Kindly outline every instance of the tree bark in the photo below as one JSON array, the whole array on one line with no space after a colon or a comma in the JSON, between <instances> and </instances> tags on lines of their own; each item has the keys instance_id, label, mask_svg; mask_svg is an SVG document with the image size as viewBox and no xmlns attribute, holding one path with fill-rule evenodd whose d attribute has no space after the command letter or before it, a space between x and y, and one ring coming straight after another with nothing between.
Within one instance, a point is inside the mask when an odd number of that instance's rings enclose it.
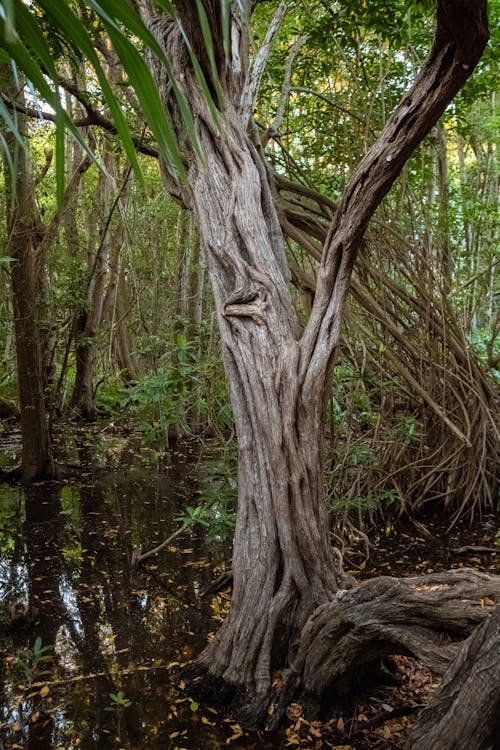
<instances>
[{"instance_id":1,"label":"tree bark","mask_svg":"<svg viewBox=\"0 0 500 750\"><path fill-rule=\"evenodd\" d=\"M407 750L488 750L497 749L500 732L500 610L498 606L465 642L446 674L437 696L425 710L411 735L407 745Z\"/></svg>"},{"instance_id":2,"label":"tree bark","mask_svg":"<svg viewBox=\"0 0 500 750\"><path fill-rule=\"evenodd\" d=\"M6 254L14 259L11 270L12 297L17 365L17 374L23 448L21 474L24 481L29 482L42 477L53 477L55 473L44 393L44 364L41 345L39 313L40 295L40 246L43 234L34 197L34 188L28 152L17 144L11 132L4 132L4 138L10 152L10 160L4 155L4 165L7 223L7 241ZM2 83L13 100L18 99L18 88L9 65L1 65ZM21 133L25 136L23 117L19 115ZM14 174L10 165L15 165Z\"/></svg>"},{"instance_id":3,"label":"tree bark","mask_svg":"<svg viewBox=\"0 0 500 750\"><path fill-rule=\"evenodd\" d=\"M239 447L239 477L238 510L233 553L234 583L231 613L218 634L197 661L197 668L230 687L247 723L256 725L264 720L268 703L272 667L285 661L311 611L333 597L340 583L328 537L328 518L323 495L322 462L322 393L306 404L301 395L298 371L300 366L299 328L283 272L284 248L275 213L271 207L267 183L261 179L252 148L242 130L231 121L222 148L213 149L211 133L203 134L203 147L208 167L192 175L193 198L217 305L223 353ZM207 173L215 180L216 188L207 186ZM232 212L227 214L228 194Z\"/></svg>"},{"instance_id":4,"label":"tree bark","mask_svg":"<svg viewBox=\"0 0 500 750\"><path fill-rule=\"evenodd\" d=\"M96 197L97 205L102 213L102 223L100 227L98 247L94 249L94 237L89 237L88 270L88 284L86 292L87 302L86 308L77 312L76 327L76 372L71 404L74 411L82 418L92 420L98 415L93 385L96 339L103 319L106 294L106 283L110 275L110 264L112 256L118 263L119 253L122 245L124 228L120 222L116 228L111 228L111 222L119 201L126 191L130 169L126 170L124 179L118 193L114 196L114 182L109 175L116 175L118 170L116 157L106 143L103 157L108 173L101 172L99 176L99 187ZM113 252L115 246L117 251Z\"/></svg>"},{"instance_id":5,"label":"tree bark","mask_svg":"<svg viewBox=\"0 0 500 750\"><path fill-rule=\"evenodd\" d=\"M246 132L252 114L240 93L250 86L248 60L247 20L241 3L231 4L232 23L229 50L222 43L216 0L203 2L211 26L215 67L208 64L201 25L184 0L175 3L183 29L198 56L221 112L216 124L200 91L184 41L174 20L149 17L147 3L136 2L170 60L176 77L197 121L203 162L198 159L187 136L161 64L151 58L150 65L172 116L188 170L190 191L166 181L176 195L182 194L196 216L214 294L239 448L239 491L233 554L234 585L231 612L223 626L190 669L191 679L238 705L240 719L253 726L265 725L272 696L272 670L293 664L308 617L337 601L339 590L348 586L330 548L322 475L323 415L352 270L367 224L414 149L428 133L478 61L487 39L486 2L464 1L458 10L452 0L440 0L435 44L415 84L388 121L380 137L360 165L345 190L325 242L312 311L305 330L301 330L288 287L290 278L281 230L264 167Z\"/></svg>"}]
</instances>

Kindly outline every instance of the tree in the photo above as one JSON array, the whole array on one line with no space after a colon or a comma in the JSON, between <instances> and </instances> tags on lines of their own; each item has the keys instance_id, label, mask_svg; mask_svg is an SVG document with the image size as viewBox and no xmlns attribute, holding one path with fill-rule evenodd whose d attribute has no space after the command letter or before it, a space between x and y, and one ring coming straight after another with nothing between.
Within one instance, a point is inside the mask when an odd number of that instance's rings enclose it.
<instances>
[{"instance_id":1,"label":"tree","mask_svg":"<svg viewBox=\"0 0 500 750\"><path fill-rule=\"evenodd\" d=\"M167 188L194 212L214 293L224 359L239 446L239 480L238 511L233 554L234 584L230 616L191 668L191 679L235 703L246 722L258 727L268 722L270 702L278 704L274 716L281 717L287 700L303 688L320 700L332 684L331 662L315 680L310 665L315 663L316 635L340 640L341 632L351 631L351 621L333 632L328 625L334 614L362 604L361 630L377 606L382 632L365 641L367 661L374 661L393 647L419 651L430 604L408 584L394 608L391 585L385 581L353 590L330 546L322 476L323 418L352 270L369 220L408 159L475 68L488 37L485 0L439 0L435 41L423 68L343 191L324 245L311 312L305 327L301 327L289 288L290 274L278 215L252 113L268 48L288 5L281 1L263 44L251 66L249 60L249 17L257 2L197 0L196 13L188 0L161 4L173 13L158 15L152 3L138 0L134 4L157 43L149 41L148 61L173 125L181 161L170 158L165 173ZM405 637L401 622L415 598L425 604L413 641ZM449 613L434 599L431 626L451 627ZM284 688L279 701L272 685L272 669L284 669ZM498 584L471 578L468 589L476 595ZM470 603L472 614L461 628L462 635L485 616ZM345 660L346 674L361 660L361 649L351 649ZM438 581L452 592L456 581L463 583L463 575ZM112 25L108 27L115 45L123 44ZM386 636L382 650L375 645L385 627Z\"/></svg>"},{"instance_id":2,"label":"tree","mask_svg":"<svg viewBox=\"0 0 500 750\"><path fill-rule=\"evenodd\" d=\"M434 45L421 73L346 186L325 242L311 314L303 331L299 323L288 287L290 277L279 222L251 120L260 71L258 63L248 67L248 5L230 4L230 27L224 36L219 4L208 0L198 5L199 18L186 1L174 3L184 35L172 18L152 16L144 2L136 5L161 44L197 120L203 160L197 159L191 143L183 136L180 116L168 89L162 64L151 58L152 69L172 115L188 173L190 192L182 192L196 216L215 295L223 352L239 446L239 481L238 512L233 553L234 585L230 616L197 661L198 671L237 690L248 720L262 723L269 705L272 667L293 662L298 637L314 611L332 601L345 582L330 548L322 479L323 415L352 268L368 222L415 147L420 143L477 64L487 39L486 5L456 5L440 1ZM200 92L196 70L190 61L190 51L199 60L219 107L218 122ZM211 45L207 45L207 26L210 30Z\"/></svg>"},{"instance_id":3,"label":"tree","mask_svg":"<svg viewBox=\"0 0 500 750\"><path fill-rule=\"evenodd\" d=\"M45 381L39 328L40 260L37 250L40 244L40 228L37 222L37 213L33 192L33 179L28 155L11 134L6 134L6 141L9 147L9 156L4 152L7 225L7 255L13 258L11 276L21 420L24 447L22 463L22 477L29 481L37 477L52 475L54 471L47 416L44 400ZM2 86L13 98L17 96L16 85L9 66L2 65ZM15 173L11 168L15 163Z\"/></svg>"},{"instance_id":4,"label":"tree","mask_svg":"<svg viewBox=\"0 0 500 750\"><path fill-rule=\"evenodd\" d=\"M30 482L37 479L56 476L49 427L50 400L48 395L49 381L48 343L47 332L44 328L43 304L45 280L45 261L48 250L55 237L69 199L91 162L86 154L74 168L66 186L59 206L49 221L44 224L35 199L35 184L27 141L26 117L20 113L18 139L7 128L3 156L6 196L6 218L7 230L6 255L12 258L11 278L18 382L23 450L21 472L23 481ZM24 98L10 66L2 64L1 77L2 91L23 109Z\"/></svg>"}]
</instances>

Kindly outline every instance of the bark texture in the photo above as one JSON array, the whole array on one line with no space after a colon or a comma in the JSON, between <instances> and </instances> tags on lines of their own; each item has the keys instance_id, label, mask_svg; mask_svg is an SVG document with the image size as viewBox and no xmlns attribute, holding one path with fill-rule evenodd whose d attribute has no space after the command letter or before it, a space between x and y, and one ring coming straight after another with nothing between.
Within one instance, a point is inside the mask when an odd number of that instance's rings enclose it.
<instances>
[{"instance_id":1,"label":"bark texture","mask_svg":"<svg viewBox=\"0 0 500 750\"><path fill-rule=\"evenodd\" d=\"M407 744L407 750L492 750L498 749L500 733L500 610L498 606L465 643L445 675L442 685L437 696L424 712Z\"/></svg>"},{"instance_id":2,"label":"bark texture","mask_svg":"<svg viewBox=\"0 0 500 750\"><path fill-rule=\"evenodd\" d=\"M4 137L10 152L10 160L4 156L7 236L6 254L14 259L11 272L12 297L17 365L17 375L23 449L21 472L23 480L29 482L37 478L54 475L55 471L52 453L45 399L44 361L41 346L40 321L40 248L43 235L34 196L34 187L28 153L18 145L11 133L5 132ZM3 88L14 99L18 98L18 89L9 65L2 65L1 75ZM25 136L23 120L20 116L20 130ZM14 175L11 170L12 163L16 165Z\"/></svg>"},{"instance_id":3,"label":"bark texture","mask_svg":"<svg viewBox=\"0 0 500 750\"><path fill-rule=\"evenodd\" d=\"M414 85L388 121L377 142L362 161L345 190L326 238L310 318L302 332L288 289L290 277L279 219L263 163L246 131L252 115L243 92L252 86L248 55L246 3L230 4L230 32L222 44L218 2L202 0L212 33L214 64L209 63L200 23L189 2L175 2L184 36L174 20L149 16L148 5L138 1L142 14L170 59L174 74L197 120L203 163L189 143L165 73L158 61L149 62L173 118L188 170L189 190L167 178L167 186L195 212L215 298L224 359L239 446L239 494L233 556L234 585L231 612L223 626L192 667L191 676L210 683L220 695L239 703L239 717L251 725L265 725L272 696L272 669L296 664L311 627L309 618L345 603L338 593L348 586L330 548L322 475L323 415L352 270L368 221L413 151L433 126L478 61L487 39L486 2L465 1L458 7L449 0L439 2L435 45ZM185 34L198 57L220 111L217 123L199 89L185 42ZM313 678L306 667L295 666L295 675L309 687Z\"/></svg>"},{"instance_id":4,"label":"bark texture","mask_svg":"<svg viewBox=\"0 0 500 750\"><path fill-rule=\"evenodd\" d=\"M366 581L358 588L339 593L334 601L317 609L309 620L301 635L300 647L288 678L293 680L293 673L302 673L299 682L307 692L320 696L328 691L339 694L350 692L354 682L359 680L365 666L380 661L381 657L394 654L413 655L437 674L443 674L456 654L461 640L466 637L487 618L500 598L500 579L471 569L460 569L444 573L404 579L381 577Z\"/></svg>"}]
</instances>

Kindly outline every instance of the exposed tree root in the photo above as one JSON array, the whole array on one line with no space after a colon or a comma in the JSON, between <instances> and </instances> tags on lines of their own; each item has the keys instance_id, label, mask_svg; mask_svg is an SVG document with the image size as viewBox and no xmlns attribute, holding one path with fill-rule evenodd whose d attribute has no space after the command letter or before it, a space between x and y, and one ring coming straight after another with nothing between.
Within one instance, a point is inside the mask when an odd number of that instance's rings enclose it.
<instances>
[{"instance_id":1,"label":"exposed tree root","mask_svg":"<svg viewBox=\"0 0 500 750\"><path fill-rule=\"evenodd\" d=\"M339 592L335 601L322 606L313 614L302 632L300 646L290 671L300 673L302 686L307 692L321 696L327 691L342 693L349 692L357 681L364 665L370 664L389 654L405 654L414 656L438 674L443 674L456 654L459 647L457 641L469 635L490 613L500 598L500 578L470 569L460 569L443 573L403 579L380 577L366 581L359 588Z\"/></svg>"},{"instance_id":2,"label":"exposed tree root","mask_svg":"<svg viewBox=\"0 0 500 750\"><path fill-rule=\"evenodd\" d=\"M423 713L409 739L407 750L482 750L495 750L498 746L500 734L500 608L497 607L480 627L469 637L446 673L441 688L436 697Z\"/></svg>"},{"instance_id":3,"label":"exposed tree root","mask_svg":"<svg viewBox=\"0 0 500 750\"><path fill-rule=\"evenodd\" d=\"M270 685L267 692L253 695L237 684L230 684L211 674L208 665L194 662L182 674L190 683L190 688L207 701L223 707L249 728L276 728L283 718L288 705L294 701L301 702L309 719L327 714L330 706L369 685L371 678L395 677L384 672L388 656L400 654L414 656L437 674L444 674L454 660L461 652L463 640L494 613L488 632L488 644L499 638L497 604L500 600L500 578L466 568L442 573L402 579L380 577L366 581L357 588L339 591L334 600L318 607L303 628L298 646L289 666L282 672L282 683ZM473 680L475 671L480 675L481 661L473 673L470 669L475 651L468 647L467 663ZM500 669L497 647L493 660L495 669Z\"/></svg>"}]
</instances>

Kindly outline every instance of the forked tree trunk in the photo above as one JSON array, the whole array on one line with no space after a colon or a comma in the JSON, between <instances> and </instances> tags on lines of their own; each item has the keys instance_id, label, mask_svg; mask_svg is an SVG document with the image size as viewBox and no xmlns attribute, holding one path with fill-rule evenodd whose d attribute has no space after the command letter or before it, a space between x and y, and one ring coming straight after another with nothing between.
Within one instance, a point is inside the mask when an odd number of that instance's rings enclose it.
<instances>
[{"instance_id":1,"label":"forked tree trunk","mask_svg":"<svg viewBox=\"0 0 500 750\"><path fill-rule=\"evenodd\" d=\"M234 585L231 613L218 634L200 657L197 666L236 689L240 705L250 700L244 714L250 722L261 721L268 706L271 669L277 664L286 663L290 651L312 610L333 598L340 584L328 536L328 517L323 495L322 444L323 382L305 404L302 388L299 338L300 330L284 276L284 245L268 190L255 163L255 154L246 137L234 122L228 122L224 146L214 149L209 134L202 138L207 167L192 175L194 204L216 301L224 357L239 448L239 488L237 522L234 543ZM207 187L207 175L215 182Z\"/></svg>"},{"instance_id":2,"label":"forked tree trunk","mask_svg":"<svg viewBox=\"0 0 500 750\"><path fill-rule=\"evenodd\" d=\"M416 146L423 140L476 64L487 38L485 3L466 0L457 11L452 0L441 0L435 44L423 70L346 187L325 243L311 314L305 330L301 331L289 291L289 272L279 223L262 160L247 135L257 85L258 69L248 70L247 23L243 9L256 3L231 3L232 28L223 41L219 0L201 0L212 32L213 54L208 56L202 26L190 1L176 0L180 21L222 110L217 125L199 89L184 41L174 21L148 17L147 3L136 2L170 59L172 67L197 120L203 162L194 155L161 64L152 60L150 65L173 117L188 167L189 191L179 184L167 183L176 196L182 195L196 215L216 303L224 360L239 445L239 493L233 555L234 585L230 616L190 670L191 678L239 706L239 718L254 726L265 725L272 696L272 671L293 664L310 616L337 602L339 590L348 587L328 541L328 519L323 496L322 425L325 402L353 265L368 221ZM305 669L290 683L298 691Z\"/></svg>"}]
</instances>

